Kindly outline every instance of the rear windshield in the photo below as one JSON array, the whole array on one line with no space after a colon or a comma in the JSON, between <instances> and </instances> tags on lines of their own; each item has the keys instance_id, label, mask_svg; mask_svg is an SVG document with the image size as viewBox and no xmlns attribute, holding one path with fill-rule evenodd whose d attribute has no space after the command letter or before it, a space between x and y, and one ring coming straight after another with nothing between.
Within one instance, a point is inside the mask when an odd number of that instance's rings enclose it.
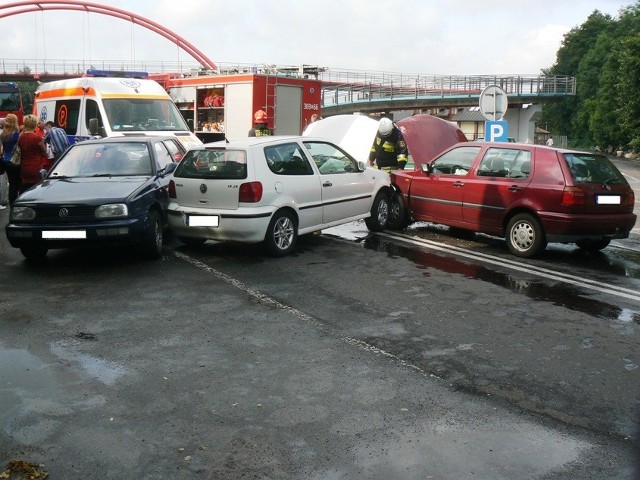
<instances>
[{"instance_id":1,"label":"rear windshield","mask_svg":"<svg viewBox=\"0 0 640 480\"><path fill-rule=\"evenodd\" d=\"M614 164L605 156L601 155L578 153L565 153L564 157L574 180L577 183L621 184L627 183L624 177Z\"/></svg>"},{"instance_id":2,"label":"rear windshield","mask_svg":"<svg viewBox=\"0 0 640 480\"><path fill-rule=\"evenodd\" d=\"M174 173L174 177L183 178L207 178L230 179L244 179L247 175L247 167L246 152L242 150L216 149L208 149L204 150L191 150L187 152Z\"/></svg>"}]
</instances>

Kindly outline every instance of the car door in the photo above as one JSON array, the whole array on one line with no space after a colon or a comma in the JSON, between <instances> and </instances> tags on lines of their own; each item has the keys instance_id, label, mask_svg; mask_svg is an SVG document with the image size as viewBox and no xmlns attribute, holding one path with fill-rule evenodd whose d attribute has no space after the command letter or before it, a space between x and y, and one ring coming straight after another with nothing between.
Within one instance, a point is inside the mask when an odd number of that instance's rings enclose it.
<instances>
[{"instance_id":1,"label":"car door","mask_svg":"<svg viewBox=\"0 0 640 480\"><path fill-rule=\"evenodd\" d=\"M329 142L313 141L305 141L304 145L310 154L320 174L323 211L323 223L327 224L367 213L371 209L373 184L369 175L359 170L357 161L335 145Z\"/></svg>"},{"instance_id":2,"label":"car door","mask_svg":"<svg viewBox=\"0 0 640 480\"><path fill-rule=\"evenodd\" d=\"M258 167L257 162L265 163L272 174L270 178L273 183L273 188L265 188L264 202L272 202L273 206L278 207L283 203L294 205L298 213L298 228L302 230L315 226L322 225L323 219L322 190L319 175L313 167L302 146L298 142L292 141L284 143L280 143L264 147L264 158L260 155L256 155L256 171L264 171L264 166ZM258 175L259 179L264 175Z\"/></svg>"},{"instance_id":3,"label":"car door","mask_svg":"<svg viewBox=\"0 0 640 480\"><path fill-rule=\"evenodd\" d=\"M412 179L410 190L410 201L409 206L412 216L418 220L426 220L446 224L462 222L462 208L465 188L471 168L482 147L478 146L458 146L449 150L429 164L427 173L423 176L418 175Z\"/></svg>"},{"instance_id":4,"label":"car door","mask_svg":"<svg viewBox=\"0 0 640 480\"><path fill-rule=\"evenodd\" d=\"M462 215L464 222L474 229L501 228L505 213L510 206L522 197L531 178L532 153L527 147L513 148L489 147L484 153L476 168L472 170L464 188L463 207Z\"/></svg>"}]
</instances>

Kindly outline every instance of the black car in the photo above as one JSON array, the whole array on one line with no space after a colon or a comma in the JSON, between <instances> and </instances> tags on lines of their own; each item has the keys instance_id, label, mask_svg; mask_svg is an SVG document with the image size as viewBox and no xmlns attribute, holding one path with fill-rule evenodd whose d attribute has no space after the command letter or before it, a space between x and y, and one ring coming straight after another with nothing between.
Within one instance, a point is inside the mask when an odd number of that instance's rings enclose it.
<instances>
[{"instance_id":1,"label":"black car","mask_svg":"<svg viewBox=\"0 0 640 480\"><path fill-rule=\"evenodd\" d=\"M167 187L170 175L186 150L174 137L140 137L120 137L86 141L73 145L44 176L42 182L21 195L11 207L10 222L6 227L7 238L12 246L18 248L27 259L43 259L49 249L91 245L135 245L147 258L160 258L163 242L163 230L167 224L166 210L169 202Z\"/></svg>"}]
</instances>

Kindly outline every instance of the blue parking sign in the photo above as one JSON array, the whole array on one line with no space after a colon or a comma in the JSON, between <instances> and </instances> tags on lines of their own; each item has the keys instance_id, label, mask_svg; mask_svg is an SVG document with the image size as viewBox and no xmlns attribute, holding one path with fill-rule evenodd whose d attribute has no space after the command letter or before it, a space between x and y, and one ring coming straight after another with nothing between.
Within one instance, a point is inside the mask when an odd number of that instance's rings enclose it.
<instances>
[{"instance_id":1,"label":"blue parking sign","mask_svg":"<svg viewBox=\"0 0 640 480\"><path fill-rule=\"evenodd\" d=\"M485 138L487 141L500 142L508 142L508 122L504 121L485 121Z\"/></svg>"}]
</instances>

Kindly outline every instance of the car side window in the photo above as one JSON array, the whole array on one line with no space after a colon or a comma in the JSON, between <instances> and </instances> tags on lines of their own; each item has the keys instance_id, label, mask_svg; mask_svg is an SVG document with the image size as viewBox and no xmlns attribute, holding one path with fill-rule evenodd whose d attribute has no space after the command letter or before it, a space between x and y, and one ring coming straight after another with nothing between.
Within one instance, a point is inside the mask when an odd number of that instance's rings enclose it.
<instances>
[{"instance_id":1,"label":"car side window","mask_svg":"<svg viewBox=\"0 0 640 480\"><path fill-rule=\"evenodd\" d=\"M473 164L476 157L481 149L481 147L473 146L475 147L463 147L455 148L447 152L430 164L433 173L455 175L467 175Z\"/></svg>"},{"instance_id":2,"label":"car side window","mask_svg":"<svg viewBox=\"0 0 640 480\"><path fill-rule=\"evenodd\" d=\"M162 142L156 142L154 146L155 152L156 152L156 156L160 169L165 168L169 163L173 162L173 158L167 149L166 145Z\"/></svg>"},{"instance_id":3,"label":"car side window","mask_svg":"<svg viewBox=\"0 0 640 480\"><path fill-rule=\"evenodd\" d=\"M313 175L313 170L305 154L300 147L298 143L291 143L265 147L264 151L268 166L271 171L278 175Z\"/></svg>"},{"instance_id":4,"label":"car side window","mask_svg":"<svg viewBox=\"0 0 640 480\"><path fill-rule=\"evenodd\" d=\"M174 140L168 140L163 142L167 148L169 150L170 154L174 161L179 161L181 160L183 156L182 152Z\"/></svg>"},{"instance_id":5,"label":"car side window","mask_svg":"<svg viewBox=\"0 0 640 480\"><path fill-rule=\"evenodd\" d=\"M356 160L334 145L323 142L309 142L304 142L305 147L310 152L314 162L321 174L340 174L358 172L358 164Z\"/></svg>"},{"instance_id":6,"label":"car side window","mask_svg":"<svg viewBox=\"0 0 640 480\"><path fill-rule=\"evenodd\" d=\"M519 178L527 178L531 169L529 168L531 155L530 151L508 148L488 148L477 170L477 175L481 176Z\"/></svg>"}]
</instances>

